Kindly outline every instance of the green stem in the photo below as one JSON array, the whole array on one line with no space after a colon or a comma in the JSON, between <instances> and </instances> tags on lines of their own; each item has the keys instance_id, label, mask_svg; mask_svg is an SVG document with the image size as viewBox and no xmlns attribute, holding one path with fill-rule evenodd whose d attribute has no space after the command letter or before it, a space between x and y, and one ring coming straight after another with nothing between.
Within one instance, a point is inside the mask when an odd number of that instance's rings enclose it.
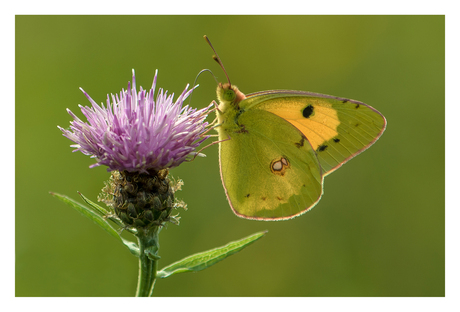
<instances>
[{"instance_id":1,"label":"green stem","mask_svg":"<svg viewBox=\"0 0 460 312\"><path fill-rule=\"evenodd\" d=\"M158 267L157 263L159 258L158 254L159 245L158 236L161 228L156 226L145 230L143 229L138 229L137 237L138 239L140 252L139 261L139 272L137 289L136 293L136 297L147 297L152 296Z\"/></svg>"}]
</instances>

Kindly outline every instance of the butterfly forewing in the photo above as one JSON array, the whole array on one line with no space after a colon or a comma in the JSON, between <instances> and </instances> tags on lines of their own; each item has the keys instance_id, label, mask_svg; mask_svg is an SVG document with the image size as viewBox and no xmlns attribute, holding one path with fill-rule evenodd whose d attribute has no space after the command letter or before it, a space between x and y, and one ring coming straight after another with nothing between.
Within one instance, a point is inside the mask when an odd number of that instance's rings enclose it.
<instances>
[{"instance_id":1,"label":"butterfly forewing","mask_svg":"<svg viewBox=\"0 0 460 312\"><path fill-rule=\"evenodd\" d=\"M317 154L324 175L331 173L347 161L371 146L382 134L386 126L386 120L378 111L366 104L353 100L314 93L295 91L281 90L260 92L248 95L246 100L242 102L242 108L268 111L288 121L304 134Z\"/></svg>"}]
</instances>

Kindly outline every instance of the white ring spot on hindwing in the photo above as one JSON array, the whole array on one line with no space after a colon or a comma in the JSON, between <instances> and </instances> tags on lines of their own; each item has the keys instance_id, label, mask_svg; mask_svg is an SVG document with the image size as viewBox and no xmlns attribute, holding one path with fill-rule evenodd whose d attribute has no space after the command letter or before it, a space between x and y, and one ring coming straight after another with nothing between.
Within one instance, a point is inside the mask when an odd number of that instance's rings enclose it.
<instances>
[{"instance_id":1,"label":"white ring spot on hindwing","mask_svg":"<svg viewBox=\"0 0 460 312\"><path fill-rule=\"evenodd\" d=\"M286 169L290 169L290 163L287 157L285 156L281 156L271 161L270 166L270 168L271 172L277 175L284 176L285 172L286 174Z\"/></svg>"}]
</instances>

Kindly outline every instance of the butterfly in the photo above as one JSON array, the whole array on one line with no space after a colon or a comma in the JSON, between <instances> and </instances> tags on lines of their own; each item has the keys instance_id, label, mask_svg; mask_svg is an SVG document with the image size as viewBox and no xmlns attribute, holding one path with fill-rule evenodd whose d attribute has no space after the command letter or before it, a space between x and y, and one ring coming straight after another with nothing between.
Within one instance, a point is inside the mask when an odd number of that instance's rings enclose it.
<instances>
[{"instance_id":1,"label":"butterfly","mask_svg":"<svg viewBox=\"0 0 460 312\"><path fill-rule=\"evenodd\" d=\"M227 76L228 83L219 83L217 90L218 106L216 110L217 122L215 128L218 132L220 173L227 198L232 209L237 216L248 219L261 220L284 220L293 218L307 212L318 203L323 193L324 178L348 161L368 148L377 141L386 128L386 119L379 111L364 103L355 100L305 91L279 90L262 91L244 95L236 86L232 85L218 56L207 37L205 37L215 54L214 58L220 65Z\"/></svg>"}]
</instances>

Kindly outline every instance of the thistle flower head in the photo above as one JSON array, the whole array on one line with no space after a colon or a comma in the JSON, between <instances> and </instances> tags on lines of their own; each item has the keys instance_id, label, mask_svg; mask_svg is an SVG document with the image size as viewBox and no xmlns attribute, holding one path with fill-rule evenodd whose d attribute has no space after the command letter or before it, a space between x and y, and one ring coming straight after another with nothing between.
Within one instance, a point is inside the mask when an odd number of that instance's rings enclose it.
<instances>
[{"instance_id":1,"label":"thistle flower head","mask_svg":"<svg viewBox=\"0 0 460 312\"><path fill-rule=\"evenodd\" d=\"M135 75L133 69L132 86L129 82L127 90L122 90L119 95L107 96L107 106L97 104L85 91L81 89L93 107L78 105L88 121L82 121L67 108L68 113L74 118L69 130L57 127L62 131L63 135L75 143L72 147L86 155L90 155L98 161L90 167L106 165L109 172L113 170L144 173L176 167L188 158L196 154L196 149L208 136L204 136L208 124L205 120L211 106L198 110L183 105L184 100L190 95L194 88L188 91L188 85L174 103L172 95L160 88L155 98L155 92L157 77L156 71L151 90L136 90Z\"/></svg>"}]
</instances>

